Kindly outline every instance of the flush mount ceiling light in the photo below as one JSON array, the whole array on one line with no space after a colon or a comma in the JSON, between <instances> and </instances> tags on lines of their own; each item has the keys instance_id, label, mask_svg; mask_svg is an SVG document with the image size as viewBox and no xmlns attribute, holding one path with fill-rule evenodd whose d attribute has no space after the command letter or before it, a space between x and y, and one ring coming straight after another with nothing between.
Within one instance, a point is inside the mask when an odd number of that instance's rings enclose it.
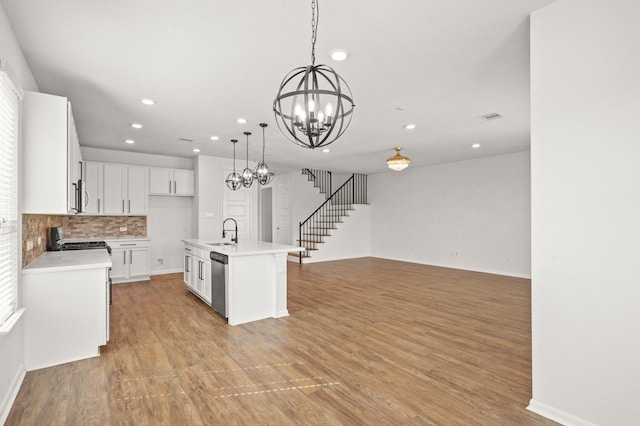
<instances>
[{"instance_id":1,"label":"flush mount ceiling light","mask_svg":"<svg viewBox=\"0 0 640 426\"><path fill-rule=\"evenodd\" d=\"M388 159L387 160L387 164L389 168L395 171L400 171L408 167L410 160L408 157L405 157L400 154L402 147L395 147L396 154Z\"/></svg>"},{"instance_id":2,"label":"flush mount ceiling light","mask_svg":"<svg viewBox=\"0 0 640 426\"><path fill-rule=\"evenodd\" d=\"M131 126L132 128L136 129L140 129L144 126L142 124L138 123L132 123Z\"/></svg>"},{"instance_id":3,"label":"flush mount ceiling light","mask_svg":"<svg viewBox=\"0 0 640 426\"><path fill-rule=\"evenodd\" d=\"M219 139L219 137L215 135L211 135L213 136L210 136L210 140L214 141L218 141Z\"/></svg>"},{"instance_id":4,"label":"flush mount ceiling light","mask_svg":"<svg viewBox=\"0 0 640 426\"><path fill-rule=\"evenodd\" d=\"M265 162L265 128L268 126L267 123L259 123L260 127L262 127L263 132L262 161L256 167L254 171L254 177L260 185L264 185L269 184L272 180L274 176L274 172L270 172L269 168Z\"/></svg>"},{"instance_id":5,"label":"flush mount ceiling light","mask_svg":"<svg viewBox=\"0 0 640 426\"><path fill-rule=\"evenodd\" d=\"M416 128L416 124L411 123L404 125L404 128L408 130L412 130Z\"/></svg>"},{"instance_id":6,"label":"flush mount ceiling light","mask_svg":"<svg viewBox=\"0 0 640 426\"><path fill-rule=\"evenodd\" d=\"M479 143L475 143L470 146L475 149L480 148L481 145Z\"/></svg>"},{"instance_id":7,"label":"flush mount ceiling light","mask_svg":"<svg viewBox=\"0 0 640 426\"><path fill-rule=\"evenodd\" d=\"M247 122L248 121L244 118L239 118L235 121L237 121L237 123L242 124L246 124Z\"/></svg>"},{"instance_id":8,"label":"flush mount ceiling light","mask_svg":"<svg viewBox=\"0 0 640 426\"><path fill-rule=\"evenodd\" d=\"M149 98L144 98L140 101L145 105L149 105L147 106L155 105L155 101Z\"/></svg>"},{"instance_id":9,"label":"flush mount ceiling light","mask_svg":"<svg viewBox=\"0 0 640 426\"><path fill-rule=\"evenodd\" d=\"M198 148L194 148L193 151L194 153L198 153L202 151Z\"/></svg>"},{"instance_id":10,"label":"flush mount ceiling light","mask_svg":"<svg viewBox=\"0 0 640 426\"><path fill-rule=\"evenodd\" d=\"M249 167L248 163L249 159L249 152L248 148L249 142L249 137L251 134L251 132L243 132L246 136L246 168L242 171L241 175L242 185L247 188L252 187L254 177L253 172Z\"/></svg>"},{"instance_id":11,"label":"flush mount ceiling light","mask_svg":"<svg viewBox=\"0 0 640 426\"><path fill-rule=\"evenodd\" d=\"M127 139L126 138L125 143L130 144L134 144L135 142L135 141L131 139Z\"/></svg>"},{"instance_id":12,"label":"flush mount ceiling light","mask_svg":"<svg viewBox=\"0 0 640 426\"><path fill-rule=\"evenodd\" d=\"M232 138L231 142L233 143L233 172L228 175L225 181L228 188L235 191L239 189L242 184L242 179L240 175L236 173L235 151L235 147L238 140Z\"/></svg>"},{"instance_id":13,"label":"flush mount ceiling light","mask_svg":"<svg viewBox=\"0 0 640 426\"><path fill-rule=\"evenodd\" d=\"M282 133L293 142L301 146L313 149L330 144L342 136L349 126L355 105L348 84L331 67L324 65L315 65L315 48L319 15L318 0L312 0L311 5L312 14L311 25L311 65L294 69L286 75L281 84L273 104L273 108L277 124Z\"/></svg>"}]
</instances>

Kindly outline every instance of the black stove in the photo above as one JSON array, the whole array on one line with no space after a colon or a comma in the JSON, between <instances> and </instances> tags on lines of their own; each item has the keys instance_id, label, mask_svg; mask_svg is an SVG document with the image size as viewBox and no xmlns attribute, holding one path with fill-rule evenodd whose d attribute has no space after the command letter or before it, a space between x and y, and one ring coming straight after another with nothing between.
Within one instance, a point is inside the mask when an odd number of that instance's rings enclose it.
<instances>
[{"instance_id":1,"label":"black stove","mask_svg":"<svg viewBox=\"0 0 640 426\"><path fill-rule=\"evenodd\" d=\"M111 249L109 245L104 241L76 241L72 242L65 242L59 245L60 250L66 251L69 250L77 250L100 249L107 249L108 253L111 254Z\"/></svg>"}]
</instances>

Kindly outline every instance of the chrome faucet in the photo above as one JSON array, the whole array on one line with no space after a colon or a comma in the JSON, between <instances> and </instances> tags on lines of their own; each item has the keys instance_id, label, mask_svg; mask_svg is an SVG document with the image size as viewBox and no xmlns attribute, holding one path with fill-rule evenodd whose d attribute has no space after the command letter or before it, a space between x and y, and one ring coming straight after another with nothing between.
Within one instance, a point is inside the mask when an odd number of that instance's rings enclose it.
<instances>
[{"instance_id":1,"label":"chrome faucet","mask_svg":"<svg viewBox=\"0 0 640 426\"><path fill-rule=\"evenodd\" d=\"M232 218L228 218L223 221L222 239L226 237L226 233L225 226L226 222L230 220L234 222L235 226L235 234L234 238L231 238L231 241L237 243L238 243L238 228L236 220Z\"/></svg>"}]
</instances>

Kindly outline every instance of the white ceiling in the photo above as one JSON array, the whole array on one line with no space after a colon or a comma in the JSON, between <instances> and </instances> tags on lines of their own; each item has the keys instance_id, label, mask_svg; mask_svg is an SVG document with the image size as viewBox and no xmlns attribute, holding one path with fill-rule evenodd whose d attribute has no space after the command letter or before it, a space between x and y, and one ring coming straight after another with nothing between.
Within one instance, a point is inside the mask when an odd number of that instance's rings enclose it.
<instances>
[{"instance_id":1,"label":"white ceiling","mask_svg":"<svg viewBox=\"0 0 640 426\"><path fill-rule=\"evenodd\" d=\"M261 131L257 123L267 122L267 163L278 171L296 167L312 167L348 172L378 173L387 171L385 160L394 154L393 147L400 144L414 167L529 150L529 14L554 0L402 0L388 1L358 0L321 0L316 62L330 65L349 83L356 105L353 121L344 136L329 146L331 153L297 147L278 132L271 106L282 78L293 68L310 64L311 1L289 0L252 1L242 0L115 0L103 1L69 0L1 0L41 91L70 98L82 146L190 157L195 146L205 155L231 157L233 138L240 140L239 153L244 160L244 131L251 131L250 158L257 161L261 151ZM344 62L332 62L328 53L335 48L346 48L352 55ZM495 111L505 118L486 122L478 117ZM152 108L141 104L143 96L158 101ZM136 131L129 125L139 121L145 128ZM403 128L410 121L418 126L411 132ZM192 144L176 142L180 138L194 139ZM245 117L249 123L240 126L236 118ZM137 141L133 146L124 144L126 137ZM209 135L219 135L220 141L210 141ZM481 149L471 149L472 143L481 143Z\"/></svg>"}]
</instances>

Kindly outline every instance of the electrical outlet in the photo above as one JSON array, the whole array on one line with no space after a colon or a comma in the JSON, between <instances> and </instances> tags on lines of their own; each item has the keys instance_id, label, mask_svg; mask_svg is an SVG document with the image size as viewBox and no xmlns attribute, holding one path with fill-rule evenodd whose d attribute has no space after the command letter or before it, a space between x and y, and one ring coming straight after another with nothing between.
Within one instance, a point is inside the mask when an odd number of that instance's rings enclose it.
<instances>
[{"instance_id":1,"label":"electrical outlet","mask_svg":"<svg viewBox=\"0 0 640 426\"><path fill-rule=\"evenodd\" d=\"M158 265L162 265L164 263L164 259L160 258L161 259L157 259L157 263Z\"/></svg>"},{"instance_id":2,"label":"electrical outlet","mask_svg":"<svg viewBox=\"0 0 640 426\"><path fill-rule=\"evenodd\" d=\"M33 249L33 242L32 240L28 240L26 243L26 247L27 251L29 251Z\"/></svg>"},{"instance_id":3,"label":"electrical outlet","mask_svg":"<svg viewBox=\"0 0 640 426\"><path fill-rule=\"evenodd\" d=\"M125 232L127 231L127 227L125 226L123 227L118 228L120 229L120 232Z\"/></svg>"}]
</instances>

